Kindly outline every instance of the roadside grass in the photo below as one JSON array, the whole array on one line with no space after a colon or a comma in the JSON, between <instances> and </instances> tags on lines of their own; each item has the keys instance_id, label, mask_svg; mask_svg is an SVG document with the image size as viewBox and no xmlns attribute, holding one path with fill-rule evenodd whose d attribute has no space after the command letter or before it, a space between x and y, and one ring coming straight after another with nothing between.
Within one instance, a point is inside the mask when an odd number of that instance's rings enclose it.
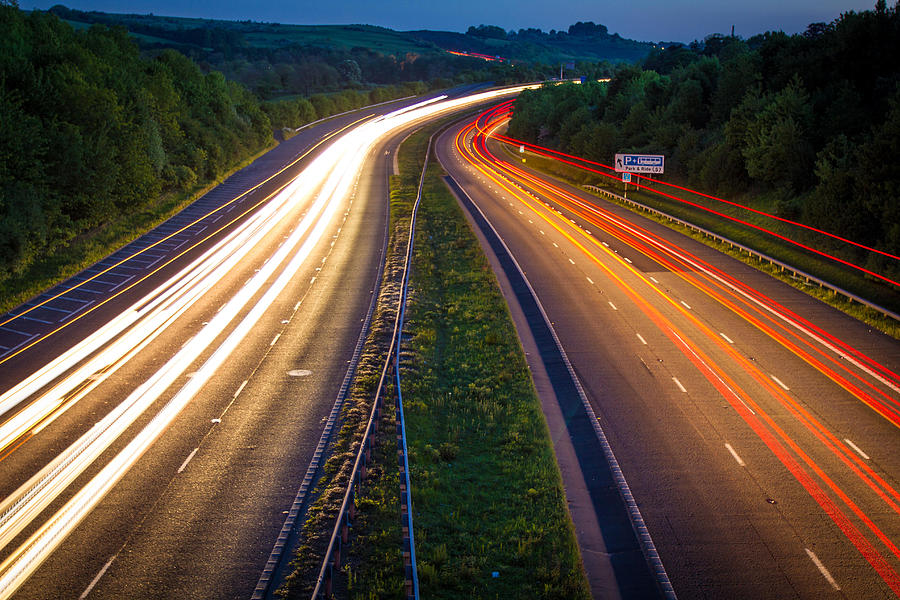
<instances>
[{"instance_id":1,"label":"roadside grass","mask_svg":"<svg viewBox=\"0 0 900 600\"><path fill-rule=\"evenodd\" d=\"M429 165L419 219L407 333L410 337L403 359L408 444L421 594L429 598L590 598L549 433L511 317L492 270L454 197L441 179L442 171L437 164Z\"/></svg>"},{"instance_id":2,"label":"roadside grass","mask_svg":"<svg viewBox=\"0 0 900 600\"><path fill-rule=\"evenodd\" d=\"M662 211L763 253L857 295L894 312L900 312L900 295L885 284L755 230L659 195L629 186L628 198ZM628 204L601 196L603 200L616 203L645 217L654 220L732 256L793 286L811 296L815 297L893 337L900 339L900 323L872 309L782 270L777 266L755 259L737 249L707 237L702 234L658 216L644 212ZM531 153L526 153L526 166L548 174L567 183L579 186L592 185L622 195L625 184ZM721 212L767 228L804 243L813 242L807 236L793 227L729 206L666 187L666 193L685 198ZM770 198L755 198L754 208L771 212L777 200ZM859 261L860 257L828 245L824 250L847 260ZM519 154L504 143L504 150L516 163L521 160ZM869 269L876 265L864 263Z\"/></svg>"},{"instance_id":3,"label":"roadside grass","mask_svg":"<svg viewBox=\"0 0 900 600\"><path fill-rule=\"evenodd\" d=\"M587 599L590 595L549 434L512 321L493 274L457 203L442 181L440 167L430 165L417 223L416 245L401 360L420 594L424 598L548 598ZM305 541L292 565L294 569L281 593L286 598L306 598L313 587L365 423L389 339L411 212L430 130L415 133L402 144L398 159L401 175L390 177L391 237L388 262L373 326L331 456L301 534ZM366 600L405 597L402 567L398 470L393 395L385 396L375 457L362 488L349 546L344 546L342 576L335 579L335 590L343 597Z\"/></svg>"},{"instance_id":4,"label":"roadside grass","mask_svg":"<svg viewBox=\"0 0 900 600\"><path fill-rule=\"evenodd\" d=\"M88 233L79 236L50 256L35 261L21 274L9 276L0 282L0 314L8 311L38 294L52 287L102 259L172 217L234 173L251 163L276 145L274 141L268 147L243 161L213 181L185 192L163 194L137 212L122 215Z\"/></svg>"}]
</instances>

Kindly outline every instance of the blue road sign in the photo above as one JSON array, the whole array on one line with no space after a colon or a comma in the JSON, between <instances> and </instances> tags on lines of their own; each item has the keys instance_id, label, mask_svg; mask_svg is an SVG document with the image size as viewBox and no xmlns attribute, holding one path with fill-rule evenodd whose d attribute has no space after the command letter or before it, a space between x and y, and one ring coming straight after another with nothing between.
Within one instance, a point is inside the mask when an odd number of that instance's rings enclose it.
<instances>
[{"instance_id":1,"label":"blue road sign","mask_svg":"<svg viewBox=\"0 0 900 600\"><path fill-rule=\"evenodd\" d=\"M625 173L639 173L662 174L664 171L664 155L622 154L615 154L615 171Z\"/></svg>"}]
</instances>

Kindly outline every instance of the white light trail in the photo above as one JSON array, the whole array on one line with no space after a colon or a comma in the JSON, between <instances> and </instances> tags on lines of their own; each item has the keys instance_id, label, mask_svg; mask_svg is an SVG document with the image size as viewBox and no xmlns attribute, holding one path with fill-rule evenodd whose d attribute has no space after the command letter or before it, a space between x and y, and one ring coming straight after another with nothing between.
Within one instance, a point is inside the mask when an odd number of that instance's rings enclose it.
<instances>
[{"instance_id":1,"label":"white light trail","mask_svg":"<svg viewBox=\"0 0 900 600\"><path fill-rule=\"evenodd\" d=\"M154 315L82 367L67 385L57 385L44 407L57 405L78 378L89 377L109 365L121 364L144 346L222 276L251 247L260 241L295 205L294 193L322 188L298 227L226 305L158 371L131 393L129 397L0 505L0 547L5 546L79 475L177 380L221 335L256 295L263 294L193 375L137 435L79 491L0 565L0 599L11 596L131 467L220 368L292 280L322 238L348 196L370 150L384 136L415 121L432 118L463 107L522 90L525 86L450 100L433 99L364 123L336 139L274 200L265 206L249 227L239 229L250 236L243 239L237 232L206 253L212 263L196 262L179 274L186 279L173 279L150 295L153 310L131 308L79 347L79 353L67 353L0 398L0 415L78 363L77 356L96 351L143 316L137 312ZM14 428L6 422L0 430L0 434L15 435ZM176 289L183 292L175 301Z\"/></svg>"}]
</instances>

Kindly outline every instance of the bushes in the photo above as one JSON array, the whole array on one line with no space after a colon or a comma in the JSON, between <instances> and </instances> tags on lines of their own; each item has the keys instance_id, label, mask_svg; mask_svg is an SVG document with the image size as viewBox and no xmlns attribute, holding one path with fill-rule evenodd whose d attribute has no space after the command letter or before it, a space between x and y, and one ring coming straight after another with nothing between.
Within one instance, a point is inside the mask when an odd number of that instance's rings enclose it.
<instances>
[{"instance_id":1,"label":"bushes","mask_svg":"<svg viewBox=\"0 0 900 600\"><path fill-rule=\"evenodd\" d=\"M125 29L96 26L77 32L52 14L39 12L23 13L10 4L0 6L0 120L0 253L0 281L27 268L35 259L50 255L75 236L109 222L120 213L140 210L166 190L184 190L220 174L265 147L271 137L271 126L257 99L240 85L226 81L220 73L204 74L191 60L169 49L152 59L143 58Z\"/></svg>"},{"instance_id":2,"label":"bushes","mask_svg":"<svg viewBox=\"0 0 900 600\"><path fill-rule=\"evenodd\" d=\"M509 129L511 136L567 151L609 164L616 152L643 152L667 155L666 175L713 193L732 195L747 193L773 200L779 215L802 219L808 224L893 253L900 252L900 209L897 200L900 172L888 157L896 156L900 134L900 6L888 10L882 1L874 11L845 13L831 24L813 24L802 36L769 33L746 40L714 36L686 47L674 46L653 52L645 61L643 70L633 65L619 65L609 85L554 86L520 94Z\"/></svg>"}]
</instances>

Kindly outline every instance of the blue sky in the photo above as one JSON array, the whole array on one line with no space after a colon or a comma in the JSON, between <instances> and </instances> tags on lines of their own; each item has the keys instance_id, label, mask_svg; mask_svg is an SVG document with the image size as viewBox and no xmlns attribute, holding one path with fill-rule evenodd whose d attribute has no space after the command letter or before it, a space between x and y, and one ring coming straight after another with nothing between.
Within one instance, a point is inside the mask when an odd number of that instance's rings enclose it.
<instances>
[{"instance_id":1,"label":"blue sky","mask_svg":"<svg viewBox=\"0 0 900 600\"><path fill-rule=\"evenodd\" d=\"M306 24L335 24L362 23L385 26L394 29L432 29L465 31L469 25L490 24L509 29L536 27L544 30L563 29L578 21L592 21L606 25L611 33L645 41L689 41L702 38L711 33L729 33L733 24L737 34L745 38L769 30L781 30L791 33L803 31L810 22L834 20L841 12L874 8L875 0L664 0L495 0L489 3L482 0L298 0L289 3L282 0L59 0L44 1L20 0L20 8L46 9L58 3L83 10L180 16Z\"/></svg>"}]
</instances>

